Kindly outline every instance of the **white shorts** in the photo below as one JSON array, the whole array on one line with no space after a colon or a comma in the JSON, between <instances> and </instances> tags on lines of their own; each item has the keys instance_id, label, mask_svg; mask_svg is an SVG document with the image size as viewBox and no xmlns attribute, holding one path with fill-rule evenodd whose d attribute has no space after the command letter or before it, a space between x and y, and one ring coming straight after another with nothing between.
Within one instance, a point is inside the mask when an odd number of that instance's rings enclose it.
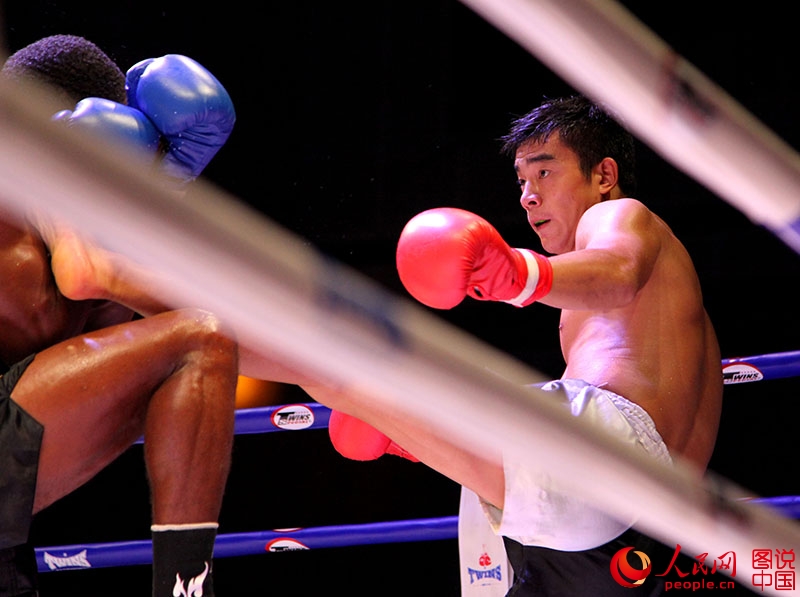
<instances>
[{"instance_id":1,"label":"white shorts","mask_svg":"<svg viewBox=\"0 0 800 597\"><path fill-rule=\"evenodd\" d=\"M504 462L505 478L505 505L502 511L483 500L481 504L495 533L515 540L524 545L535 545L563 551L579 551L593 548L609 542L631 527L635 520L617 520L583 501L560 491L557 483L545 472L506 458ZM599 425L625 442L642 450L661 463L673 463L668 450L649 415L641 407L614 393L575 379L550 381L537 388L554 392L554 398L561 398L572 414Z\"/></svg>"}]
</instances>

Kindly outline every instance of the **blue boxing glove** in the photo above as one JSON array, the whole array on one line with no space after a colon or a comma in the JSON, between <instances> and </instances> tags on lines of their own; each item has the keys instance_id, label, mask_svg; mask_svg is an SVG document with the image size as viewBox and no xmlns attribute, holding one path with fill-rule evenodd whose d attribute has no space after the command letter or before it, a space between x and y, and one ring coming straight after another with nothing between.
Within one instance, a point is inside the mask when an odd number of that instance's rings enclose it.
<instances>
[{"instance_id":1,"label":"blue boxing glove","mask_svg":"<svg viewBox=\"0 0 800 597\"><path fill-rule=\"evenodd\" d=\"M134 108L103 98L90 97L84 99L77 103L74 110L62 110L53 116L53 120L65 122L68 126L87 131L93 134L101 135L110 140L124 143L129 146L138 148L155 156L159 153L161 137L160 133L146 115Z\"/></svg>"},{"instance_id":2,"label":"blue boxing glove","mask_svg":"<svg viewBox=\"0 0 800 597\"><path fill-rule=\"evenodd\" d=\"M166 146L163 164L166 174L183 181L190 181L198 177L231 134L235 120L235 112L231 98L223 86L213 75L197 62L183 55L169 54L159 58L143 60L129 69L126 76L126 87L129 105L147 115L164 138Z\"/></svg>"}]
</instances>

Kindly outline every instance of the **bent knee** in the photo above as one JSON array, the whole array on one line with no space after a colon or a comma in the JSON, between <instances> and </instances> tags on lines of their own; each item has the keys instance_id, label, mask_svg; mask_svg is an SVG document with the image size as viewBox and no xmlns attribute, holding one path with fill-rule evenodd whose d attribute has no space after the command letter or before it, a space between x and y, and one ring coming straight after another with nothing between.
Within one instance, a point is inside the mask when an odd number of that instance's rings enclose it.
<instances>
[{"instance_id":1,"label":"bent knee","mask_svg":"<svg viewBox=\"0 0 800 597\"><path fill-rule=\"evenodd\" d=\"M238 345L231 328L212 312L197 308L185 308L173 312L180 321L175 325L183 331L191 348L200 349L206 351L219 352L220 358L229 357L238 363Z\"/></svg>"},{"instance_id":2,"label":"bent knee","mask_svg":"<svg viewBox=\"0 0 800 597\"><path fill-rule=\"evenodd\" d=\"M226 329L227 327L217 315L210 311L199 308L182 308L172 312L180 317L183 321L191 322L210 333L222 333L230 336L230 331Z\"/></svg>"}]
</instances>

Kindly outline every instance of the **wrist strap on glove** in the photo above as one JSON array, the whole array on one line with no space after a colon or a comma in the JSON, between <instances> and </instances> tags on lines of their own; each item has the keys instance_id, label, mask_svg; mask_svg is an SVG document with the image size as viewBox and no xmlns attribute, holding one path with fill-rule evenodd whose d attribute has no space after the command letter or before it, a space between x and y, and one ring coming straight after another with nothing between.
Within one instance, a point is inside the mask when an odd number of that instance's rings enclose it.
<instances>
[{"instance_id":1,"label":"wrist strap on glove","mask_svg":"<svg viewBox=\"0 0 800 597\"><path fill-rule=\"evenodd\" d=\"M547 295L550 291L552 287L552 266L549 259L545 256L527 249L515 249L524 257L528 272L526 283L524 288L518 296L512 299L503 302L519 307L527 306Z\"/></svg>"}]
</instances>

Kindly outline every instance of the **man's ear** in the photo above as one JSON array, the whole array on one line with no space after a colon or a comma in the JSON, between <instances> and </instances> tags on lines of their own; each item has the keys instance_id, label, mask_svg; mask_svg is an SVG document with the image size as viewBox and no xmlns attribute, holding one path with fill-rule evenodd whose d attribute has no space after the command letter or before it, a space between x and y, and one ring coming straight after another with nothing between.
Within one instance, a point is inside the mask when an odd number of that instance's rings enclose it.
<instances>
[{"instance_id":1,"label":"man's ear","mask_svg":"<svg viewBox=\"0 0 800 597\"><path fill-rule=\"evenodd\" d=\"M618 166L614 158L606 157L595 167L595 173L599 176L600 190L603 195L607 194L617 185L619 180L618 173Z\"/></svg>"}]
</instances>

